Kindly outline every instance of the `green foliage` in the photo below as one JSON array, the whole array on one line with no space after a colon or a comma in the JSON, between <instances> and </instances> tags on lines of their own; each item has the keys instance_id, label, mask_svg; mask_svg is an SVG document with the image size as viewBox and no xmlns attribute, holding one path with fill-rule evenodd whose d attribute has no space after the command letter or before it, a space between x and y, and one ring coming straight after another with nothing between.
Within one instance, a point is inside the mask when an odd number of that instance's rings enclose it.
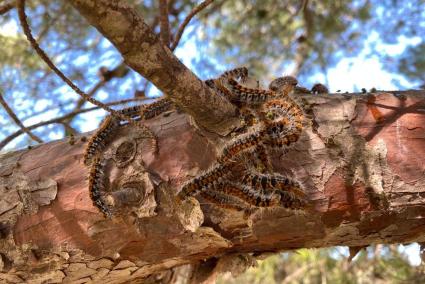
<instances>
[{"instance_id":1,"label":"green foliage","mask_svg":"<svg viewBox=\"0 0 425 284\"><path fill-rule=\"evenodd\" d=\"M235 65L234 60L238 61L239 65L248 65L250 69L255 69L257 75L267 75L288 72L306 77L325 70L337 63L340 59L351 56L357 56L363 48L371 32L377 32L384 43L396 43L401 34L409 38L425 34L425 26L416 24L425 21L424 11L425 3L419 0L403 1L305 1L309 4L304 9L302 5L304 1L254 0L225 1L219 13L203 20L204 28L210 30L204 34L205 40L213 42L209 50L209 55L222 54L227 63ZM403 68L391 71L404 73L415 79L425 71L422 67L413 65L407 74ZM424 57L424 53L410 52L413 61ZM385 54L378 54L379 58L384 58ZM417 51L418 47L414 45L413 50Z\"/></svg>"},{"instance_id":2,"label":"green foliage","mask_svg":"<svg viewBox=\"0 0 425 284\"><path fill-rule=\"evenodd\" d=\"M362 41L358 40L361 36L365 37L367 32L353 28L353 22L365 22L371 18L370 10L370 4L366 2L353 8L353 4L336 1L313 1L304 8L302 5L303 1L283 1L273 0L253 1L227 1L223 7L220 14L213 15L212 19L207 19L204 23L207 28L213 28L215 32L206 33L208 39L213 41L212 50L216 49L225 56L228 61L232 61L236 58L242 63L249 65L251 69L255 69L260 74L282 72L287 69L288 65L296 59L297 53L302 53L303 63L304 68L295 66L292 73L313 73L315 66L330 65L335 61L331 55L337 52L351 52L358 51L362 45ZM277 62L271 66L270 62Z\"/></svg>"},{"instance_id":3,"label":"green foliage","mask_svg":"<svg viewBox=\"0 0 425 284\"><path fill-rule=\"evenodd\" d=\"M387 246L377 245L361 251L351 263L348 262L345 253L341 253L342 248L322 249L303 249L290 253L277 254L258 262L258 266L250 269L246 272L238 277L234 277L230 274L224 274L219 277L218 284L254 283L262 284L264 283L271 284L277 283L288 284L303 283L307 284L314 283L347 283L351 284L376 283L424 283L425 279L425 267L423 264L419 266L413 266L409 263L405 254L400 252L396 246Z\"/></svg>"},{"instance_id":4,"label":"green foliage","mask_svg":"<svg viewBox=\"0 0 425 284\"><path fill-rule=\"evenodd\" d=\"M422 43L417 46L413 47L409 47L406 51L401 57L398 66L399 71L403 73L410 78L418 80L425 84L425 43Z\"/></svg>"}]
</instances>

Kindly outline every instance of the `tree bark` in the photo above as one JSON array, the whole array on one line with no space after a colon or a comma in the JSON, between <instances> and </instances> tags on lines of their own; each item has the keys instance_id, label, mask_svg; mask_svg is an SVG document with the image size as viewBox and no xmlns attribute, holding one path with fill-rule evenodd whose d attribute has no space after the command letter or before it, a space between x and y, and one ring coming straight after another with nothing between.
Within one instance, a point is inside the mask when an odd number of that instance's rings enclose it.
<instances>
[{"instance_id":1,"label":"tree bark","mask_svg":"<svg viewBox=\"0 0 425 284\"><path fill-rule=\"evenodd\" d=\"M425 242L425 160L425 91L408 91L403 92L379 92L368 96L357 94L308 95L298 98L311 122L303 131L301 139L286 153L274 153L273 165L280 172L294 176L304 184L311 209L294 211L281 208L264 208L255 210L248 216L241 212L218 208L202 199L191 198L181 203L174 198L182 183L210 166L215 160L217 146L227 141L195 126L189 115L174 111L145 122L159 137L159 153L155 156L151 148L151 141L144 138L137 128L124 127L116 133L102 155L108 160L108 176L112 189L124 184L135 184L143 197L135 202L115 204L122 210L113 220L107 219L93 206L89 196L87 179L88 171L82 163L82 155L86 143L82 137L43 144L33 148L0 155L0 256L1 280L14 283L27 282L31 283L84 282L125 283L139 280L169 268L191 263L198 263L198 272L192 275L197 281L227 270L237 272L250 265L262 254L296 249L342 245L354 247L378 243Z\"/></svg>"},{"instance_id":2,"label":"tree bark","mask_svg":"<svg viewBox=\"0 0 425 284\"><path fill-rule=\"evenodd\" d=\"M159 89L196 120L199 125L213 132L225 135L230 132L236 122L234 118L235 110L234 106L221 97L212 95L210 90L206 88L202 81L174 56L170 49L161 42L159 38L143 20L136 10L129 6L127 2L122 0L111 1L107 0L90 1L86 0L72 0L70 2L77 11L88 20L90 24L94 27L114 45L122 55L126 64L155 85Z\"/></svg>"}]
</instances>

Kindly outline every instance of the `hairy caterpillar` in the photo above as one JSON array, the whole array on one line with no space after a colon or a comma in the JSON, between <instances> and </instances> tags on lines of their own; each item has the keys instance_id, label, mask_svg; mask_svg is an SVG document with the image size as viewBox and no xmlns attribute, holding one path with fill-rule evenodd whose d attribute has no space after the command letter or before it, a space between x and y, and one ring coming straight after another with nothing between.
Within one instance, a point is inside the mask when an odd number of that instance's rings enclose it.
<instances>
[{"instance_id":1,"label":"hairy caterpillar","mask_svg":"<svg viewBox=\"0 0 425 284\"><path fill-rule=\"evenodd\" d=\"M303 208L306 204L304 191L298 182L281 175L272 173L272 166L268 156L267 147L285 148L298 141L303 129L304 114L301 108L289 95L297 85L297 81L294 77L288 76L276 79L270 83L269 90L256 89L245 87L239 84L237 79L243 79L248 72L243 69L236 69L225 73L215 80L209 80L205 83L233 103L237 104L242 115L248 118L247 133L240 134L222 148L215 164L210 170L203 173L186 183L180 192L178 197L183 198L188 195L195 195L199 193L207 199L216 201L218 205L225 203L226 197L239 198L249 205L260 207L281 206L286 208L295 209ZM237 178L224 172L230 170L231 166L242 162L240 156L251 151L254 157L261 162L256 168L257 172L250 171L248 165L248 172ZM232 176L232 182L228 179Z\"/></svg>"},{"instance_id":2,"label":"hairy caterpillar","mask_svg":"<svg viewBox=\"0 0 425 284\"><path fill-rule=\"evenodd\" d=\"M115 130L120 126L124 125L128 123L127 121L122 121L110 115L109 114L102 122L99 128L92 136L88 142L85 150L84 157L84 165L90 165L92 161L94 156L98 155L106 146L114 130ZM171 109L173 105L171 101L167 99L162 99L158 101L153 103L146 106L134 106L117 111L124 115L128 116L137 121L143 120L150 119L162 113Z\"/></svg>"},{"instance_id":3,"label":"hairy caterpillar","mask_svg":"<svg viewBox=\"0 0 425 284\"><path fill-rule=\"evenodd\" d=\"M209 190L207 191L202 191L200 195L207 201L208 201L213 204L225 209L229 209L239 211L241 211L245 209L243 205L237 200L231 196L224 194L222 194L214 190Z\"/></svg>"},{"instance_id":4,"label":"hairy caterpillar","mask_svg":"<svg viewBox=\"0 0 425 284\"><path fill-rule=\"evenodd\" d=\"M104 198L104 192L107 186L107 182L104 170L105 165L105 161L104 161L98 157L95 157L89 174L89 185L90 197L93 202L93 205L97 207L105 216L109 218L113 215L110 207L107 203Z\"/></svg>"},{"instance_id":5,"label":"hairy caterpillar","mask_svg":"<svg viewBox=\"0 0 425 284\"><path fill-rule=\"evenodd\" d=\"M229 172L230 168L231 168L229 164L221 164L217 163L212 167L191 180L184 185L183 186L178 196L179 199L183 199L187 196L193 196L198 194L211 188L216 184L222 181L226 176L230 174Z\"/></svg>"},{"instance_id":6,"label":"hairy caterpillar","mask_svg":"<svg viewBox=\"0 0 425 284\"><path fill-rule=\"evenodd\" d=\"M105 162L100 158L100 154L107 145L114 131L120 127L127 124L126 121L121 121L115 117L108 115L102 122L99 128L89 141L84 154L84 165L91 165L89 176L89 186L90 196L95 206L108 217L112 216L111 208L107 203L102 193L107 187L107 180L104 171ZM118 112L128 116L137 121L150 119L172 108L171 100L163 99L146 106L136 106L123 109Z\"/></svg>"},{"instance_id":7,"label":"hairy caterpillar","mask_svg":"<svg viewBox=\"0 0 425 284\"><path fill-rule=\"evenodd\" d=\"M242 183L251 187L257 190L275 190L288 192L292 192L296 196L301 198L305 198L305 193L300 184L296 181L279 174L259 173L254 172L249 170L242 178Z\"/></svg>"}]
</instances>

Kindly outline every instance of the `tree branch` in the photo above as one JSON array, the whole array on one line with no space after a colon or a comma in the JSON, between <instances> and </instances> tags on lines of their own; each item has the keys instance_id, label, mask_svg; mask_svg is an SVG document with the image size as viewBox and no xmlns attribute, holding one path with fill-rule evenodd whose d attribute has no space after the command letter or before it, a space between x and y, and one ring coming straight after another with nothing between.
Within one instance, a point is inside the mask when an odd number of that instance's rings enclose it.
<instances>
[{"instance_id":1,"label":"tree branch","mask_svg":"<svg viewBox=\"0 0 425 284\"><path fill-rule=\"evenodd\" d=\"M170 27L168 17L169 14L167 0L159 0L159 9L160 29L160 34L163 44L168 47L170 46Z\"/></svg>"},{"instance_id":2,"label":"tree branch","mask_svg":"<svg viewBox=\"0 0 425 284\"><path fill-rule=\"evenodd\" d=\"M15 7L15 5L14 1L9 1L11 2L7 2L2 5L0 5L0 15L6 14L8 12Z\"/></svg>"},{"instance_id":3,"label":"tree branch","mask_svg":"<svg viewBox=\"0 0 425 284\"><path fill-rule=\"evenodd\" d=\"M41 143L43 142L40 138L33 134L31 132L28 128L26 128L13 111L8 105L6 101L4 100L3 95L0 91L0 103L4 108L9 115L15 123L16 123L23 133L25 133L30 136L33 140L39 143Z\"/></svg>"},{"instance_id":4,"label":"tree branch","mask_svg":"<svg viewBox=\"0 0 425 284\"><path fill-rule=\"evenodd\" d=\"M309 45L313 44L314 45L312 37L314 36L313 32L313 14L310 10L308 6L308 0L303 0L297 12L294 16L299 12L302 11L303 19L305 27L305 34L297 38L298 44L294 61L295 61L295 65L291 73L292 76L296 76L300 72L303 67L307 57L309 49Z\"/></svg>"},{"instance_id":5,"label":"tree branch","mask_svg":"<svg viewBox=\"0 0 425 284\"><path fill-rule=\"evenodd\" d=\"M26 127L26 129L31 130L44 126L52 124L67 122L71 118L75 117L76 115L88 112L95 110L102 109L96 106L97 107L93 107L85 109L78 109L71 112L65 115L52 119L45 121ZM10 135L0 142L0 150L4 148L10 142L25 132L22 129L17 131ZM130 99L122 100L110 103L106 103L106 105L110 106L128 103L129 102L144 101L154 99L152 98L134 98Z\"/></svg>"},{"instance_id":6,"label":"tree branch","mask_svg":"<svg viewBox=\"0 0 425 284\"><path fill-rule=\"evenodd\" d=\"M215 0L205 0L205 1L201 3L192 10L186 17L180 26L176 34L173 42L171 46L171 50L175 50L175 49L178 45L184 31L186 27L194 16L205 8L211 3Z\"/></svg>"},{"instance_id":7,"label":"tree branch","mask_svg":"<svg viewBox=\"0 0 425 284\"><path fill-rule=\"evenodd\" d=\"M305 95L299 98L305 102L304 110L313 120L305 125L300 140L284 154L273 152L273 165L276 172L290 174L303 183L311 209L294 211L279 207L255 209L248 213L225 209L209 203L200 197L179 201L174 198L184 182L211 166L216 158L215 140L210 140L207 132L192 125L189 116L176 110L145 122L158 136L160 148L157 156L153 156L149 141L133 126L123 127L114 134L103 155L107 164L107 170L103 172L111 189L106 191L111 194L122 194L127 190L140 190L144 196L136 200L123 199L119 205L115 204L117 214L113 220L105 219L92 202L87 185L88 170L81 164L85 145L80 139L73 143L66 140L43 144L30 150L15 152L0 156L0 236L1 260L7 264L6 272L0 274L0 280L19 277L21 282L30 282L55 276L59 280L43 282L100 282L127 283L141 279L165 269L199 261L205 265L206 276L223 271L243 268L254 262L256 255L300 248L325 247L340 245L359 246L381 243L425 242L425 180L423 175L425 140L424 136L425 108L424 91L406 91L396 95L386 92L375 92L377 108L383 116L377 121L365 97L360 94Z\"/></svg>"},{"instance_id":8,"label":"tree branch","mask_svg":"<svg viewBox=\"0 0 425 284\"><path fill-rule=\"evenodd\" d=\"M100 72L101 80L97 82L87 94L87 95L91 97L95 95L97 91L101 88L108 82L114 78L121 78L127 75L129 71L129 70L123 61L112 70L104 70L101 68ZM84 104L86 101L84 98L80 98L72 111L72 112L76 112L81 109L81 108ZM70 123L75 118L73 117L68 118L65 122Z\"/></svg>"},{"instance_id":9,"label":"tree branch","mask_svg":"<svg viewBox=\"0 0 425 284\"><path fill-rule=\"evenodd\" d=\"M101 33L119 50L128 66L150 81L181 108L192 116L198 124L216 133L226 134L240 122L233 116L237 109L223 98L213 95L209 88L175 57L167 47L162 44L158 37L143 20L140 15L123 0L116 1L100 0L95 1L83 0L71 0L70 3ZM111 25L112 22L117 24Z\"/></svg>"},{"instance_id":10,"label":"tree branch","mask_svg":"<svg viewBox=\"0 0 425 284\"><path fill-rule=\"evenodd\" d=\"M212 14L216 12L217 12L217 10L221 9L221 7L229 0L225 0L217 1L217 0L213 3L215 4L211 6L210 9L209 9L203 13L202 17L208 17Z\"/></svg>"},{"instance_id":11,"label":"tree branch","mask_svg":"<svg viewBox=\"0 0 425 284\"><path fill-rule=\"evenodd\" d=\"M17 0L16 2L20 23L25 35L33 48L37 53L42 60L46 63L51 70L55 72L57 76L79 95L87 101L97 106L102 108L107 111L112 115L137 126L138 124L128 117L110 108L106 105L90 96L83 91L77 86L63 73L56 66L51 60L40 46L33 36L31 29L27 21L27 16L25 12L25 0Z\"/></svg>"}]
</instances>

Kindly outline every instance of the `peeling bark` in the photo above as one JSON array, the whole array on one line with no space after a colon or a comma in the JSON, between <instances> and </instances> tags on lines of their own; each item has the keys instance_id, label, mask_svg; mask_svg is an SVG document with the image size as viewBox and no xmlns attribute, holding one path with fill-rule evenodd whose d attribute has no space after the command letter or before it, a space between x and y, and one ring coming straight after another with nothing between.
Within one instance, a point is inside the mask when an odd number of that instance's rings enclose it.
<instances>
[{"instance_id":1,"label":"peeling bark","mask_svg":"<svg viewBox=\"0 0 425 284\"><path fill-rule=\"evenodd\" d=\"M174 111L145 123L159 136L159 152L156 157L152 152L151 141L131 127L123 127L103 153L107 159L111 194L117 202L117 218L107 219L92 205L87 186L87 170L81 161L86 139L70 143L66 140L42 144L30 150L23 150L0 156L0 271L0 279L7 282L54 283L64 282L83 283L91 281L109 283L128 283L177 266L196 263L198 268L190 274L193 281L206 281L221 271L230 271L237 273L254 264L256 259L264 254L300 248L323 247L341 245L360 247L375 243L425 242L425 162L423 158L425 147L425 91L409 91L395 93L379 92L372 105L366 96L356 94L301 97L306 114L311 117L311 124L304 130L300 141L284 155L275 152L273 163L279 172L291 174L304 184L312 209L307 211L292 211L281 208L258 209L247 217L243 213L215 207L201 199L190 198L181 204L174 197L182 183L213 163L217 147L227 139L218 138L192 124L189 115ZM159 276L172 279L172 270ZM381 113L377 120L372 106Z\"/></svg>"},{"instance_id":2,"label":"peeling bark","mask_svg":"<svg viewBox=\"0 0 425 284\"><path fill-rule=\"evenodd\" d=\"M122 55L126 64L151 82L185 111L193 117L200 125L213 132L225 135L229 133L237 122L234 118L235 110L234 106L221 97L213 96L210 90L204 85L202 81L174 56L170 49L161 42L159 38L143 20L136 10L129 6L127 2L121 0L117 1L101 0L96 1L82 0L71 0L70 2L89 22L93 26L115 46Z\"/></svg>"}]
</instances>

